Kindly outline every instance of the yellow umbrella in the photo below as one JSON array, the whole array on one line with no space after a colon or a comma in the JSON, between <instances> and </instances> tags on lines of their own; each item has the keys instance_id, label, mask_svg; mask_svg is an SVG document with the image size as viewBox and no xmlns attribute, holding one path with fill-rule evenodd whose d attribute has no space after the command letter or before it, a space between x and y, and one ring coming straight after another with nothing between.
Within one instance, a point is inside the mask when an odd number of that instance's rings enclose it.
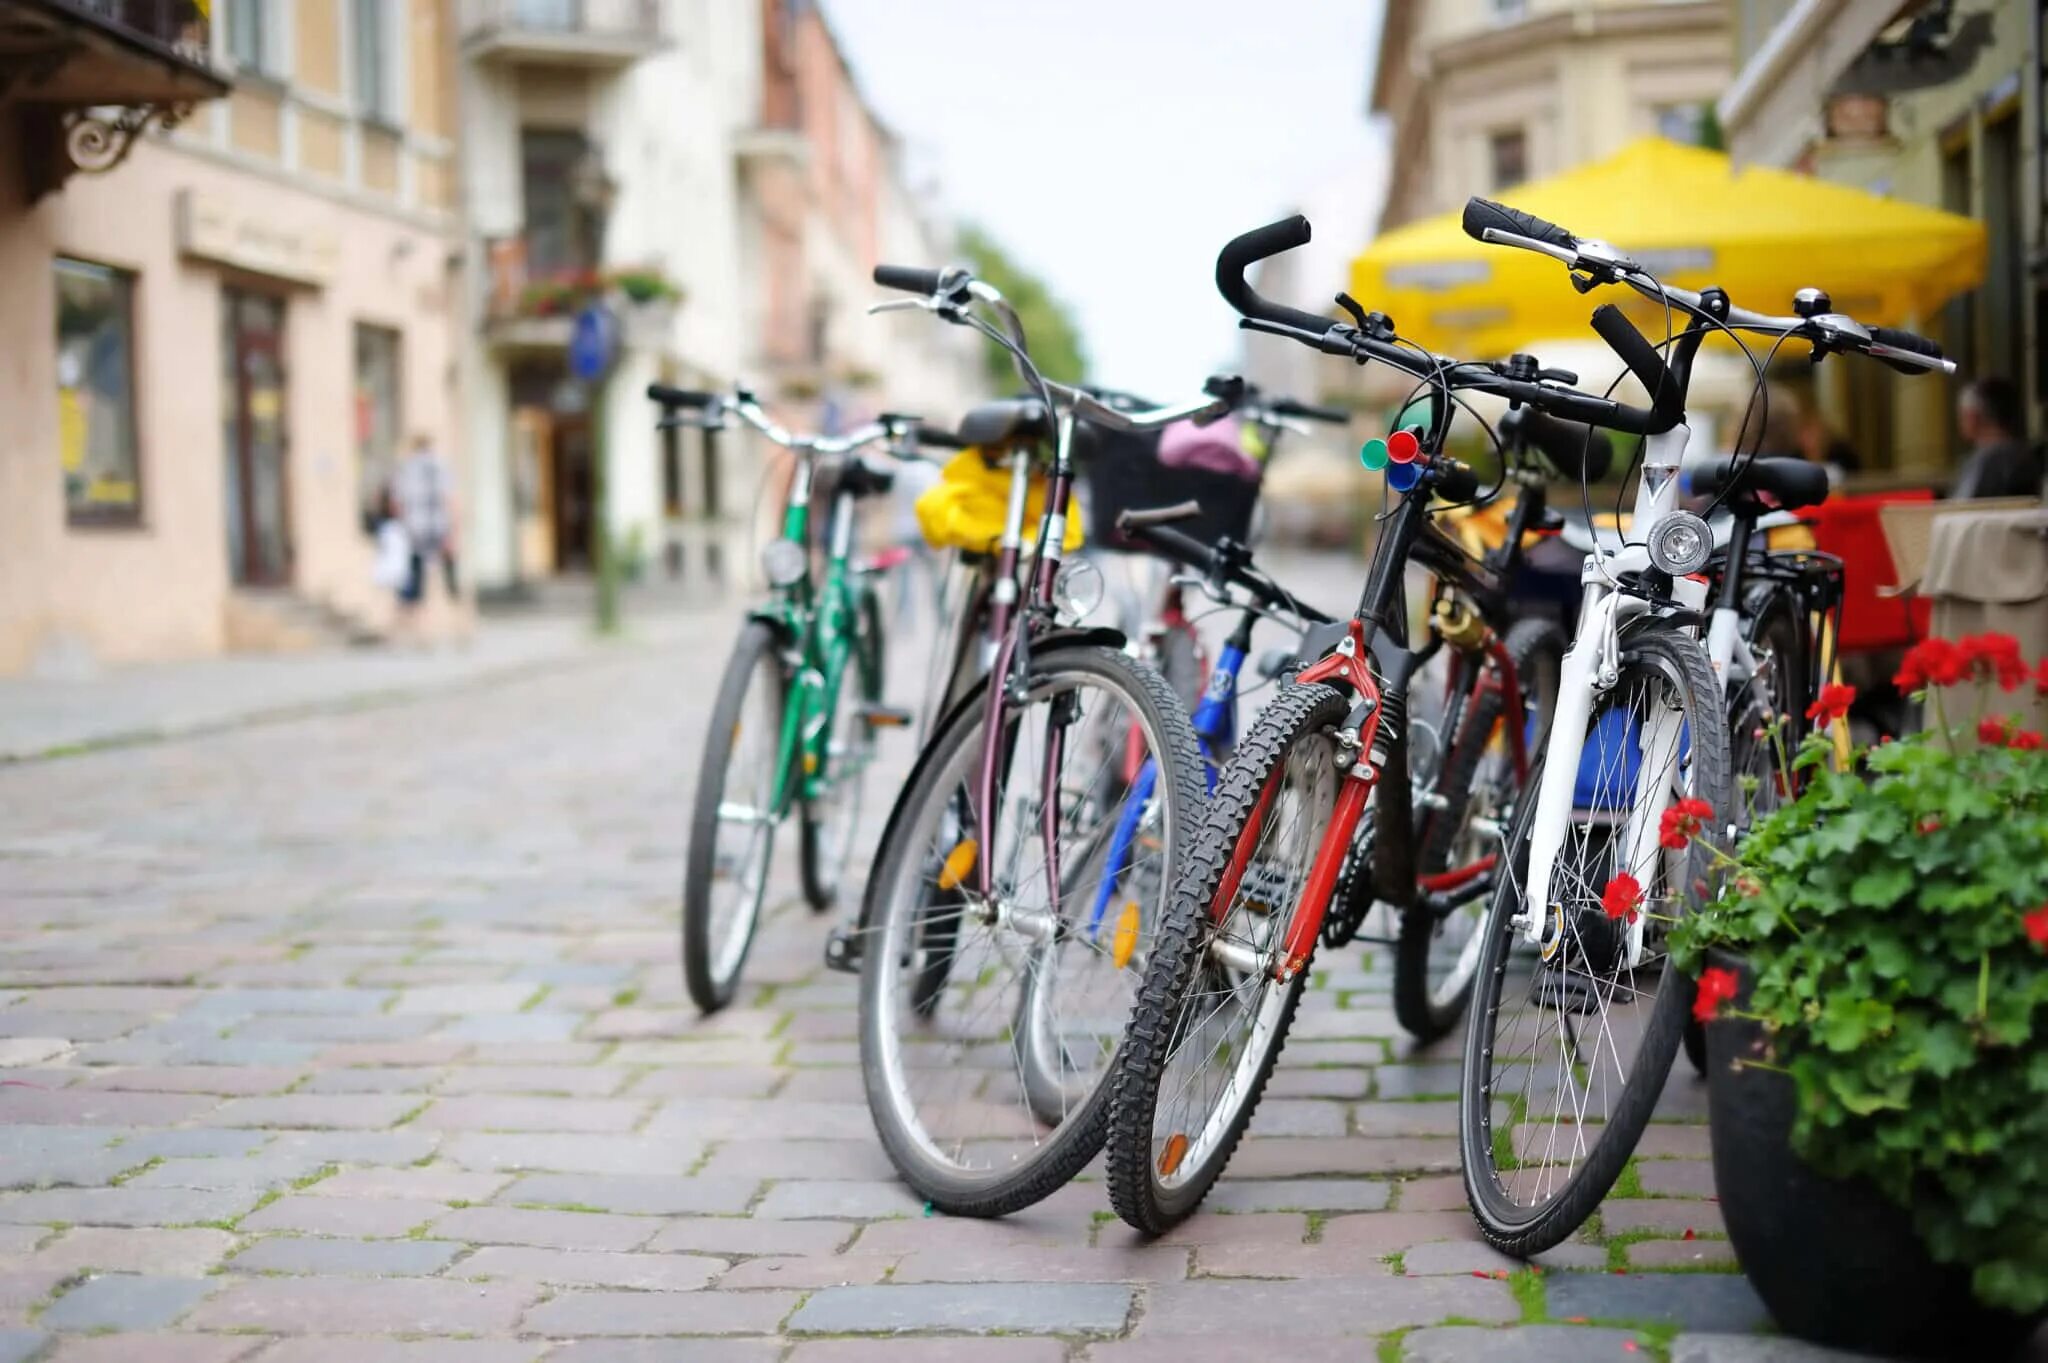
<instances>
[{"instance_id":1,"label":"yellow umbrella","mask_svg":"<svg viewBox=\"0 0 2048 1363\"><path fill-rule=\"evenodd\" d=\"M1795 290L1809 285L1829 291L1836 308L1874 325L1907 325L1984 279L1985 226L1969 218L1781 170L1753 166L1737 170L1723 154L1651 137L1636 141L1609 158L1503 192L1501 200L1582 236L1610 241L1666 282L1694 289L1719 284L1740 307L1789 314ZM1441 353L1488 358L1539 339L1584 335L1593 305L1608 300L1624 307L1654 341L1664 334L1663 310L1623 287L1578 296L1555 260L1468 238L1455 213L1392 230L1377 238L1353 263L1351 292L1364 306L1390 314L1401 334Z\"/></svg>"}]
</instances>

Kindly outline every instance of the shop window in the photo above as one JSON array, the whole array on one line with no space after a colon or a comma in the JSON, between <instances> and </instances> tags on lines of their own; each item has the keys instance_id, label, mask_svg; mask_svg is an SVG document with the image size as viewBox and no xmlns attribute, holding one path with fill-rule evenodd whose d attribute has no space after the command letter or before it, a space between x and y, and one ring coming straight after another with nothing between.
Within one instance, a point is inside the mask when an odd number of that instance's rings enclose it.
<instances>
[{"instance_id":1,"label":"shop window","mask_svg":"<svg viewBox=\"0 0 2048 1363\"><path fill-rule=\"evenodd\" d=\"M56 355L59 447L68 519L75 524L138 520L142 508L134 382L133 275L99 265L61 258L55 262L57 305Z\"/></svg>"},{"instance_id":2,"label":"shop window","mask_svg":"<svg viewBox=\"0 0 2048 1363\"><path fill-rule=\"evenodd\" d=\"M383 491L387 488L399 454L401 435L401 336L397 330L361 323L355 327L355 420L357 455L357 483L368 525L373 526Z\"/></svg>"}]
</instances>

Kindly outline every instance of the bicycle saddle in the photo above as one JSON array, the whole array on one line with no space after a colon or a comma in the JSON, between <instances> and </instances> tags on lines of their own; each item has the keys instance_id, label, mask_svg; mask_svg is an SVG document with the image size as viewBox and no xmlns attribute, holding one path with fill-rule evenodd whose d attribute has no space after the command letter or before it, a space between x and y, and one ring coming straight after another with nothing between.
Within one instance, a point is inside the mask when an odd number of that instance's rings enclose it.
<instances>
[{"instance_id":1,"label":"bicycle saddle","mask_svg":"<svg viewBox=\"0 0 2048 1363\"><path fill-rule=\"evenodd\" d=\"M1053 437L1054 427L1044 404L1035 398L997 400L981 404L970 410L959 423L958 435L965 444L985 450L992 450L1019 443L1050 441Z\"/></svg>"},{"instance_id":2,"label":"bicycle saddle","mask_svg":"<svg viewBox=\"0 0 2048 1363\"><path fill-rule=\"evenodd\" d=\"M1689 469L1689 485L1696 495L1714 495L1740 480L1724 503L1738 515L1752 516L1773 510L1792 510L1824 502L1830 489L1825 466L1794 457L1758 457L1752 459L1738 455L1715 458Z\"/></svg>"}]
</instances>

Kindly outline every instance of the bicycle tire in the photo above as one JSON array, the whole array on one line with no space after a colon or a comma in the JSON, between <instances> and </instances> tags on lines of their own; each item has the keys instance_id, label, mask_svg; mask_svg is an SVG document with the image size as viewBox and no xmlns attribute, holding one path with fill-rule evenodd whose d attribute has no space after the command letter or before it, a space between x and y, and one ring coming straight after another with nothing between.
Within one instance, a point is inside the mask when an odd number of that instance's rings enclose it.
<instances>
[{"instance_id":1,"label":"bicycle tire","mask_svg":"<svg viewBox=\"0 0 2048 1363\"><path fill-rule=\"evenodd\" d=\"M767 708L779 718L772 741L780 745L779 719L788 695L775 627L756 618L743 627L730 656L716 696L700 769L686 860L681 911L681 957L686 988L694 1004L707 1015L731 1003L759 924L766 896L768 869L772 865L775 820L761 825L760 886L744 908L737 941L717 931L713 898L718 876L719 811L725 802L730 772L746 714L747 701L757 680L770 679L773 703ZM775 778L771 758L770 790Z\"/></svg>"},{"instance_id":2,"label":"bicycle tire","mask_svg":"<svg viewBox=\"0 0 2048 1363\"><path fill-rule=\"evenodd\" d=\"M1254 1057L1249 1043L1232 1078L1249 1073L1236 1110L1223 1120L1222 1134L1189 1170L1184 1152L1163 1175L1178 1182L1166 1187L1157 1175L1154 1147L1159 1105L1175 1041L1207 965L1216 901L1226 872L1259 809L1278 799L1278 776L1305 741L1343 723L1349 706L1343 695L1329 686L1293 684L1283 688L1262 712L1218 782L1181 871L1133 1012L1120 1064L1114 1076L1105 1153L1111 1204L1121 1218L1145 1234L1162 1234L1194 1212L1228 1162L1251 1119L1283 1046L1307 978L1307 966L1277 988L1272 1003L1262 996L1257 1013L1271 1013L1265 1049ZM1205 1132L1217 1123L1214 1110L1201 1125ZM1332 808L1342 772L1330 790Z\"/></svg>"},{"instance_id":3,"label":"bicycle tire","mask_svg":"<svg viewBox=\"0 0 2048 1363\"><path fill-rule=\"evenodd\" d=\"M928 885L932 849L923 845L927 813L937 826L955 809L960 781L952 772L974 760L986 718L984 678L936 728L920 764L919 786L906 788L878 854L867 900L866 944L862 952L860 1038L865 1093L884 1151L905 1181L937 1210L956 1216L1001 1216L1033 1204L1071 1180L1100 1150L1108 1103L1108 1078L1118 1067L1112 1050L1090 1092L1066 1118L1005 1167L976 1172L945 1164L916 1114L906 1115L897 1095L904 1090L900 1010L927 1022L938 1009L931 999L933 963L911 960L913 935L926 929L919 917L952 891L943 879ZM1155 669L1101 645L1076 642L1034 649L1026 688L1075 677L1091 678L1133 706L1161 770L1163 864L1176 865L1204 796L1200 750L1185 710ZM988 987L980 975L948 958L947 973L970 990ZM909 1007L899 1010L889 992L892 969L901 970ZM1128 1008L1118 1008L1111 1024L1119 1039ZM946 953L964 932L955 914Z\"/></svg>"},{"instance_id":4,"label":"bicycle tire","mask_svg":"<svg viewBox=\"0 0 2048 1363\"><path fill-rule=\"evenodd\" d=\"M1418 898L1401 913L1393 958L1393 1003L1397 1021L1420 1044L1428 1044L1449 1033L1463 1014L1477 970L1465 969L1461 984L1448 996L1432 985L1430 966L1445 920ZM1507 704L1500 688L1484 688L1470 703L1445 761L1436 790L1446 803L1431 816L1419 867L1426 873L1448 870L1473 812L1473 788ZM1561 629L1551 621L1533 618L1516 622L1502 640L1523 691L1524 714L1515 721L1525 724L1531 709L1539 719L1526 747L1532 759L1541 751L1556 704L1559 673L1567 642ZM1520 789L1508 792L1515 806L1528 788L1525 781Z\"/></svg>"},{"instance_id":5,"label":"bicycle tire","mask_svg":"<svg viewBox=\"0 0 2048 1363\"><path fill-rule=\"evenodd\" d=\"M858 711L848 709L844 688L835 699L831 726L836 736L845 724L845 746L859 747L858 765L850 774L843 768L830 774L833 800L850 803L843 832L846 845L833 849L829 828L833 812L820 810L814 801L804 800L799 831L799 866L804 898L814 913L829 912L837 902L859 822L860 800L876 737L871 722ZM856 605L856 629L850 650L851 678L857 688L861 709L883 703L885 638L879 598L870 585L862 585Z\"/></svg>"},{"instance_id":6,"label":"bicycle tire","mask_svg":"<svg viewBox=\"0 0 2048 1363\"><path fill-rule=\"evenodd\" d=\"M1660 1099L1690 1013L1695 984L1664 954L1655 996L1640 1027L1635 1063L1582 1160L1568 1170L1556 1193L1537 1207L1517 1206L1500 1180L1502 1163L1521 1171L1514 1130L1495 1132L1493 1114L1496 1103L1514 1107L1494 1091L1494 1065L1514 1059L1495 1034L1517 933L1511 924L1522 898L1518 877L1526 872L1527 842L1537 802L1530 798L1519 808L1507 850L1510 860L1489 912L1463 1061L1459 1106L1460 1153L1467 1200L1486 1240L1500 1251L1523 1259L1552 1248L1577 1230L1607 1197ZM1678 887L1670 905L1674 914L1686 912L1712 882L1712 853L1701 843L1719 840L1730 805L1724 698L1700 643L1673 630L1654 627L1623 636L1621 678L1606 697L1627 696L1631 679L1652 669L1672 688L1684 710L1691 769L1690 795L1707 800L1716 811L1712 824L1681 853L1659 854L1663 880ZM1566 1003L1568 948L1559 955L1558 1035L1566 1036L1568 1013L1585 1011L1583 993ZM1542 973L1549 968L1540 962L1529 992L1547 999ZM1583 1146L1587 1122L1573 1122L1572 1155ZM1577 1075L1560 1065L1558 1078L1568 1076L1576 1094ZM1587 1075L1589 1110L1591 1084L1605 1063ZM1551 1154L1563 1114L1553 1120ZM1507 1145L1509 1159L1502 1161L1496 1143ZM1531 1077L1550 1065L1531 1062ZM1547 1157L1529 1166L1547 1171ZM1606 1013L1595 986L1593 1001ZM1571 1050L1583 1054L1574 1036Z\"/></svg>"}]
</instances>

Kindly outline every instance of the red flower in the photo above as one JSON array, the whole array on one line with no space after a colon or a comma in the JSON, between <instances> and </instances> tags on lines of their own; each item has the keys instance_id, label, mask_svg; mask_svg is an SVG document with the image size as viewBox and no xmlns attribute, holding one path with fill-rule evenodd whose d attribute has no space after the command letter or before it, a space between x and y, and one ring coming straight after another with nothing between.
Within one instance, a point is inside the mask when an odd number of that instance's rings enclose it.
<instances>
[{"instance_id":1,"label":"red flower","mask_svg":"<svg viewBox=\"0 0 2048 1363\"><path fill-rule=\"evenodd\" d=\"M1961 681L1969 674L1971 662L1955 644L1943 639L1926 639L1908 650L1894 679L1895 686L1901 691L1919 690L1931 685L1950 685Z\"/></svg>"},{"instance_id":2,"label":"red flower","mask_svg":"<svg viewBox=\"0 0 2048 1363\"><path fill-rule=\"evenodd\" d=\"M1711 1021L1717 1014L1722 1004L1733 1000L1739 987L1738 978L1732 970L1720 967L1713 967L1704 971L1699 980L1694 1007L1694 1018L1701 1022Z\"/></svg>"},{"instance_id":3,"label":"red flower","mask_svg":"<svg viewBox=\"0 0 2048 1363\"><path fill-rule=\"evenodd\" d=\"M2017 689L2028 678L2029 670L2021 657L2018 639L2008 634L1993 632L1963 637L1959 643L1959 651L1975 676L1981 680L1996 679L2001 689L2009 692Z\"/></svg>"},{"instance_id":4,"label":"red flower","mask_svg":"<svg viewBox=\"0 0 2048 1363\"><path fill-rule=\"evenodd\" d=\"M2048 904L2044 904L2022 918L2028 938L2037 945L2048 948Z\"/></svg>"},{"instance_id":5,"label":"red flower","mask_svg":"<svg viewBox=\"0 0 2048 1363\"><path fill-rule=\"evenodd\" d=\"M1942 827L1942 821L1938 816L1930 814L1922 817L1917 824L1917 831L1922 835L1927 835L1939 831Z\"/></svg>"},{"instance_id":6,"label":"red flower","mask_svg":"<svg viewBox=\"0 0 2048 1363\"><path fill-rule=\"evenodd\" d=\"M1712 806L1700 798L1686 798L1667 808L1660 819L1660 845L1669 850L1684 850L1689 839L1700 834L1713 816Z\"/></svg>"},{"instance_id":7,"label":"red flower","mask_svg":"<svg viewBox=\"0 0 2048 1363\"><path fill-rule=\"evenodd\" d=\"M1628 872L1620 872L1606 884L1601 901L1601 907L1608 918L1633 923L1636 919L1644 897L1640 883Z\"/></svg>"},{"instance_id":8,"label":"red flower","mask_svg":"<svg viewBox=\"0 0 2048 1363\"><path fill-rule=\"evenodd\" d=\"M2044 736L2039 732L2023 730L2013 735L2008 746L2017 751L2044 751Z\"/></svg>"},{"instance_id":9,"label":"red flower","mask_svg":"<svg viewBox=\"0 0 2048 1363\"><path fill-rule=\"evenodd\" d=\"M1806 718L1824 725L1830 724L1845 718L1857 695L1856 687L1842 684L1829 684L1822 687L1816 700L1806 709Z\"/></svg>"},{"instance_id":10,"label":"red flower","mask_svg":"<svg viewBox=\"0 0 2048 1363\"><path fill-rule=\"evenodd\" d=\"M2005 746L2007 742L2007 720L2001 716L1991 716L1980 721L1977 727L1977 738L1980 743L1989 746Z\"/></svg>"}]
</instances>

